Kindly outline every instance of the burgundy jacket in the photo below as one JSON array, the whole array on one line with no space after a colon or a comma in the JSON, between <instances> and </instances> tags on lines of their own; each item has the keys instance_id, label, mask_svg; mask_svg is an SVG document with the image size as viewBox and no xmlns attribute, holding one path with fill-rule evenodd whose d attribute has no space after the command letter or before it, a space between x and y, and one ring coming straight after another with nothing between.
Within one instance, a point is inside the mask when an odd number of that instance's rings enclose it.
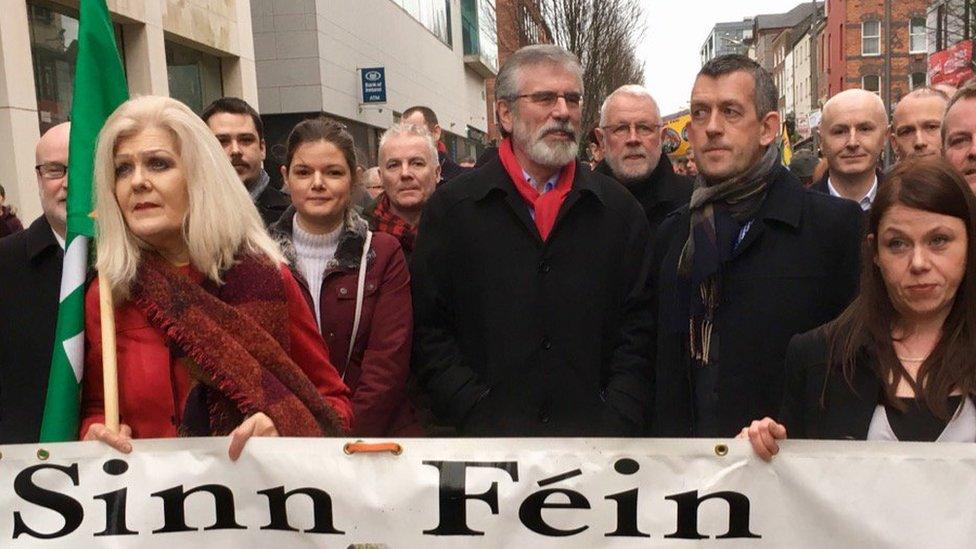
<instances>
[{"instance_id":1,"label":"burgundy jacket","mask_svg":"<svg viewBox=\"0 0 976 549\"><path fill-rule=\"evenodd\" d=\"M19 219L8 206L0 206L0 237L7 236L19 232L23 230L23 226Z\"/></svg>"},{"instance_id":2,"label":"burgundy jacket","mask_svg":"<svg viewBox=\"0 0 976 549\"><path fill-rule=\"evenodd\" d=\"M359 268L367 224L357 215L352 213L340 237L334 259L328 264L320 293L320 323L322 335L329 349L331 360L352 391L353 421L351 436L419 436L423 434L407 395L407 378L409 374L413 323L409 273L404 255L397 240L389 234L374 232L368 254L363 303L359 327L351 359L347 365L348 348L354 319ZM310 307L314 310L307 283L295 265L295 252L291 242L295 210L291 206L271 228L271 233L281 244L292 265L292 272L302 288Z\"/></svg>"}]
</instances>

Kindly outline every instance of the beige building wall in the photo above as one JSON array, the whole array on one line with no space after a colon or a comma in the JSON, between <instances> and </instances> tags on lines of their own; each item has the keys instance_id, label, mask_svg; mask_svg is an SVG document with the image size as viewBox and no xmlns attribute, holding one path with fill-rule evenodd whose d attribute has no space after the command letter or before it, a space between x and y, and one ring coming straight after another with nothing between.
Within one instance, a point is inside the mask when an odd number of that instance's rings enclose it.
<instances>
[{"instance_id":1,"label":"beige building wall","mask_svg":"<svg viewBox=\"0 0 976 549\"><path fill-rule=\"evenodd\" d=\"M259 89L263 115L322 111L379 128L386 128L395 121L394 113L418 104L430 106L437 114L441 127L454 134L466 136L468 126L488 132L484 78L465 66L462 42L461 9L459 0L451 1L452 46L447 45L391 0L251 0ZM358 68L385 66L387 86L387 104L382 106L360 106Z\"/></svg>"},{"instance_id":2,"label":"beige building wall","mask_svg":"<svg viewBox=\"0 0 976 549\"><path fill-rule=\"evenodd\" d=\"M813 109L815 92L812 88L812 77L814 68L812 63L811 50L813 40L810 33L806 33L794 47L794 65L796 97L795 102L795 112L798 120L801 116L808 116Z\"/></svg>"},{"instance_id":3,"label":"beige building wall","mask_svg":"<svg viewBox=\"0 0 976 549\"><path fill-rule=\"evenodd\" d=\"M25 224L39 216L41 212L34 170L34 145L39 137L39 128L36 96L31 61L27 8L25 2L3 0L3 15L0 19L0 182L6 189L7 203L14 206Z\"/></svg>"},{"instance_id":4,"label":"beige building wall","mask_svg":"<svg viewBox=\"0 0 976 549\"><path fill-rule=\"evenodd\" d=\"M130 93L169 95L165 42L170 40L220 58L223 94L238 96L258 106L250 0L106 0L113 21L122 25L123 54ZM28 2L24 0L0 0L3 15L0 19L0 182L7 190L7 202L15 206L26 225L41 214L34 171L34 146L39 136L38 108L31 52L28 18ZM42 5L62 6L76 14L80 0L57 0Z\"/></svg>"},{"instance_id":5,"label":"beige building wall","mask_svg":"<svg viewBox=\"0 0 976 549\"><path fill-rule=\"evenodd\" d=\"M794 53L791 49L786 55L784 59L783 70L783 87L781 94L784 98L784 116L796 112L795 99L794 57Z\"/></svg>"}]
</instances>

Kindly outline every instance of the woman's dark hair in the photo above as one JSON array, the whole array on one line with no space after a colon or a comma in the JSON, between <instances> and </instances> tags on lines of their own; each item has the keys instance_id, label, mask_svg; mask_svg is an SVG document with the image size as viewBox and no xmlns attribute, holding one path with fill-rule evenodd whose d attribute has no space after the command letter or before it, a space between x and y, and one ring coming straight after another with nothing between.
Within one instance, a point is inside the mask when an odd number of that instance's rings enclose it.
<instances>
[{"instance_id":1,"label":"woman's dark hair","mask_svg":"<svg viewBox=\"0 0 976 549\"><path fill-rule=\"evenodd\" d=\"M976 393L976 368L972 361L976 354L976 198L965 181L950 164L940 157L935 159L906 160L897 165L880 185L869 215L867 233L876 237L864 239L859 294L848 308L834 321L827 326L828 348L828 365L841 367L846 380L852 389L857 362L866 355L873 358L875 373L883 385L886 404L905 409L895 396L900 381L904 379L911 384L917 397L938 417L946 419L952 414L947 408L948 396L957 389L968 395ZM921 366L916 379L912 379L896 355L892 342L892 331L898 319L880 270L874 261L878 247L878 230L882 217L896 204L961 219L966 227L967 245L965 270L938 342Z\"/></svg>"},{"instance_id":2,"label":"woman's dark hair","mask_svg":"<svg viewBox=\"0 0 976 549\"><path fill-rule=\"evenodd\" d=\"M291 131L286 141L285 170L290 169L294 154L301 145L321 141L325 141L332 144L341 151L346 161L354 183L356 182L357 155L354 140L343 124L323 116L317 116L298 123Z\"/></svg>"}]
</instances>

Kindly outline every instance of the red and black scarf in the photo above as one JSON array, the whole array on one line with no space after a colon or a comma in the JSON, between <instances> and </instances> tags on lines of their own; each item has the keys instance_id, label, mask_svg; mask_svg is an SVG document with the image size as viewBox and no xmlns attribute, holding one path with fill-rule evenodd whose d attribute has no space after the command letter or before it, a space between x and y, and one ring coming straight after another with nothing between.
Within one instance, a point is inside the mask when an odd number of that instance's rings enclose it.
<instances>
[{"instance_id":1,"label":"red and black scarf","mask_svg":"<svg viewBox=\"0 0 976 549\"><path fill-rule=\"evenodd\" d=\"M556 184L555 188L545 193L541 193L526 181L523 170L514 153L513 146L510 138L505 138L498 148L500 161L514 183L516 188L526 203L534 212L535 223L543 242L547 239L554 225L562 204L572 187L576 169L575 161L570 163L563 167Z\"/></svg>"},{"instance_id":2,"label":"red and black scarf","mask_svg":"<svg viewBox=\"0 0 976 549\"><path fill-rule=\"evenodd\" d=\"M372 213L373 225L373 230L389 234L395 237L399 241L404 252L409 255L413 251L414 243L417 233L417 227L408 223L393 212L389 198L385 193L380 196Z\"/></svg>"},{"instance_id":3,"label":"red and black scarf","mask_svg":"<svg viewBox=\"0 0 976 549\"><path fill-rule=\"evenodd\" d=\"M223 285L207 280L198 285L153 253L144 253L132 292L132 300L146 315L151 325L163 331L182 359L196 383L187 400L181 434L192 435L227 435L248 416L261 411L269 416L281 436L317 436L342 434L341 421L297 364L289 356L288 306L283 280L277 266L249 255L239 256L239 262L223 275Z\"/></svg>"}]
</instances>

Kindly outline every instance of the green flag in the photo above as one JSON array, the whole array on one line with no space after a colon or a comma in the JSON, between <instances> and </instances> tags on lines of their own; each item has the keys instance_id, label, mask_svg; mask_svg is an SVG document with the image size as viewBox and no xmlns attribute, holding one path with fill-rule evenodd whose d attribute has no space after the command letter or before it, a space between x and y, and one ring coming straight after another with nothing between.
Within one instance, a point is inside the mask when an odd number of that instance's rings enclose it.
<instances>
[{"instance_id":1,"label":"green flag","mask_svg":"<svg viewBox=\"0 0 976 549\"><path fill-rule=\"evenodd\" d=\"M86 0L79 2L80 17L69 143L69 177L67 205L67 230L55 343L40 436L42 442L70 441L78 438L80 384L83 368L84 342L84 286L87 269L89 240L94 237L94 223L90 215L93 204L93 160L96 138L106 119L128 96L126 81L111 22L105 0Z\"/></svg>"}]
</instances>

